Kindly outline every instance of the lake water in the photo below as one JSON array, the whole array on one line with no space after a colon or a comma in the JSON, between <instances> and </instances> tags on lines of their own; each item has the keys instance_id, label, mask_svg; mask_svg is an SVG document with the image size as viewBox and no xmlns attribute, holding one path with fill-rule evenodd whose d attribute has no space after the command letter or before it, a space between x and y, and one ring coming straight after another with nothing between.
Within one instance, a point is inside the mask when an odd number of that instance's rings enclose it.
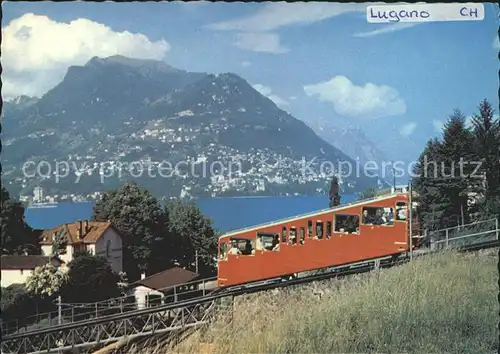
<instances>
[{"instance_id":1,"label":"lake water","mask_svg":"<svg viewBox=\"0 0 500 354\"><path fill-rule=\"evenodd\" d=\"M196 203L204 214L212 219L214 227L223 232L259 224L314 211L328 208L328 196L323 196L300 196L278 197L247 197L225 198L206 198L197 200ZM26 208L25 215L26 222L33 228L40 229L49 229L65 223L70 223L80 220L91 219L93 210L93 202L83 203L62 203L54 207L46 208ZM348 203L355 199L357 195L342 195L342 203Z\"/></svg>"}]
</instances>

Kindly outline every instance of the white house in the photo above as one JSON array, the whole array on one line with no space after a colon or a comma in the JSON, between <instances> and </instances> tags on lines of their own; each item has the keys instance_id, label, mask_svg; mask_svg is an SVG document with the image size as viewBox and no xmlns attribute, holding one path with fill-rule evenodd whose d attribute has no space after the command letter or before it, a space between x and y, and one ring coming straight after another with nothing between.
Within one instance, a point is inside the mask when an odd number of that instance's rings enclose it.
<instances>
[{"instance_id":1,"label":"white house","mask_svg":"<svg viewBox=\"0 0 500 354\"><path fill-rule=\"evenodd\" d=\"M33 272L36 267L45 265L50 262L56 267L64 266L64 263L55 257L49 257L38 255L1 255L1 287L7 287L13 284L24 284L26 280Z\"/></svg>"},{"instance_id":2,"label":"white house","mask_svg":"<svg viewBox=\"0 0 500 354\"><path fill-rule=\"evenodd\" d=\"M41 247L43 256L49 256L53 254L53 247L57 244L59 258L66 263L71 262L76 251L85 249L92 254L102 256L106 258L115 272L121 272L123 268L122 238L111 222L101 222L79 221L74 223L61 225L53 229L44 231L41 236Z\"/></svg>"},{"instance_id":3,"label":"white house","mask_svg":"<svg viewBox=\"0 0 500 354\"><path fill-rule=\"evenodd\" d=\"M147 277L143 273L142 279L130 284L128 294L135 296L135 301L139 309L155 304L158 305L162 303L176 301L173 288L196 280L199 276L197 273L177 267L171 268ZM175 290L182 291L187 291L188 285ZM194 288L189 290L199 290L198 285L193 285Z\"/></svg>"}]
</instances>

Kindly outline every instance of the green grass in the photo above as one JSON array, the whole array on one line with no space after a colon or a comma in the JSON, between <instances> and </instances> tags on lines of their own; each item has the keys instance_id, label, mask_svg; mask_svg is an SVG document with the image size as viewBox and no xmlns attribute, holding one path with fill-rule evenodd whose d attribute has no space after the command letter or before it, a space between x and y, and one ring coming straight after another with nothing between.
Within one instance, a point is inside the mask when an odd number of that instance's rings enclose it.
<instances>
[{"instance_id":1,"label":"green grass","mask_svg":"<svg viewBox=\"0 0 500 354\"><path fill-rule=\"evenodd\" d=\"M462 254L447 252L418 259L409 264L389 269L339 280L332 280L300 287L283 289L235 298L235 313L231 325L225 320L213 324L203 333L199 331L175 348L162 348L160 344L153 347L132 349L129 353L200 353L200 343L211 343L213 353L412 353L495 353L498 347L498 284L496 250L482 253ZM321 299L317 294L322 293Z\"/></svg>"}]
</instances>

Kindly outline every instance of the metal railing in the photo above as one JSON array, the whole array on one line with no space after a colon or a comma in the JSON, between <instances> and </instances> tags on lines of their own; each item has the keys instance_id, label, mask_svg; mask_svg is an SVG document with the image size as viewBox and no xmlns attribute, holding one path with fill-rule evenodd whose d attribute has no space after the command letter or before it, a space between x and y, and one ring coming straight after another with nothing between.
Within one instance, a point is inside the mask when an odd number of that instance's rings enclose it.
<instances>
[{"instance_id":1,"label":"metal railing","mask_svg":"<svg viewBox=\"0 0 500 354\"><path fill-rule=\"evenodd\" d=\"M107 316L114 314L127 312L143 308L154 307L166 304L171 304L188 299L202 297L208 294L216 288L216 283L217 277L212 277L154 290L144 293L144 301L138 301L135 294L118 297L92 303L61 303L61 309L25 317L25 318L1 322L1 333L4 335L15 333L23 333L62 324L69 324Z\"/></svg>"},{"instance_id":2,"label":"metal railing","mask_svg":"<svg viewBox=\"0 0 500 354\"><path fill-rule=\"evenodd\" d=\"M498 218L492 218L494 219L483 220L464 225L460 225L431 232L430 235L430 239L431 249L456 248L490 241L499 240L500 231Z\"/></svg>"}]
</instances>

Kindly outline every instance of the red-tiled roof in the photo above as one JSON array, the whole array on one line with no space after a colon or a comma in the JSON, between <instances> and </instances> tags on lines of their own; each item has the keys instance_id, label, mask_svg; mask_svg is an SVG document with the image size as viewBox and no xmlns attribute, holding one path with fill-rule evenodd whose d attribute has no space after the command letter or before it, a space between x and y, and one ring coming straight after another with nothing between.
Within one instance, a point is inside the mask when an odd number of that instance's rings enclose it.
<instances>
[{"instance_id":1,"label":"red-tiled roof","mask_svg":"<svg viewBox=\"0 0 500 354\"><path fill-rule=\"evenodd\" d=\"M140 285L156 290L171 287L192 281L199 277L199 274L190 271L182 268L174 267L152 275L143 279L130 284L130 286L136 286Z\"/></svg>"},{"instance_id":2,"label":"red-tiled roof","mask_svg":"<svg viewBox=\"0 0 500 354\"><path fill-rule=\"evenodd\" d=\"M51 258L49 257L38 255L3 255L0 257L1 261L1 269L6 270L35 269L36 267L44 265L50 262Z\"/></svg>"},{"instance_id":3,"label":"red-tiled roof","mask_svg":"<svg viewBox=\"0 0 500 354\"><path fill-rule=\"evenodd\" d=\"M62 235L68 244L72 244L81 242L86 243L96 243L99 238L103 235L108 228L113 226L110 222L102 222L82 221L69 224L63 224L53 229L44 231L41 237L41 245L51 245L56 234ZM80 235L80 225L82 231Z\"/></svg>"}]
</instances>

